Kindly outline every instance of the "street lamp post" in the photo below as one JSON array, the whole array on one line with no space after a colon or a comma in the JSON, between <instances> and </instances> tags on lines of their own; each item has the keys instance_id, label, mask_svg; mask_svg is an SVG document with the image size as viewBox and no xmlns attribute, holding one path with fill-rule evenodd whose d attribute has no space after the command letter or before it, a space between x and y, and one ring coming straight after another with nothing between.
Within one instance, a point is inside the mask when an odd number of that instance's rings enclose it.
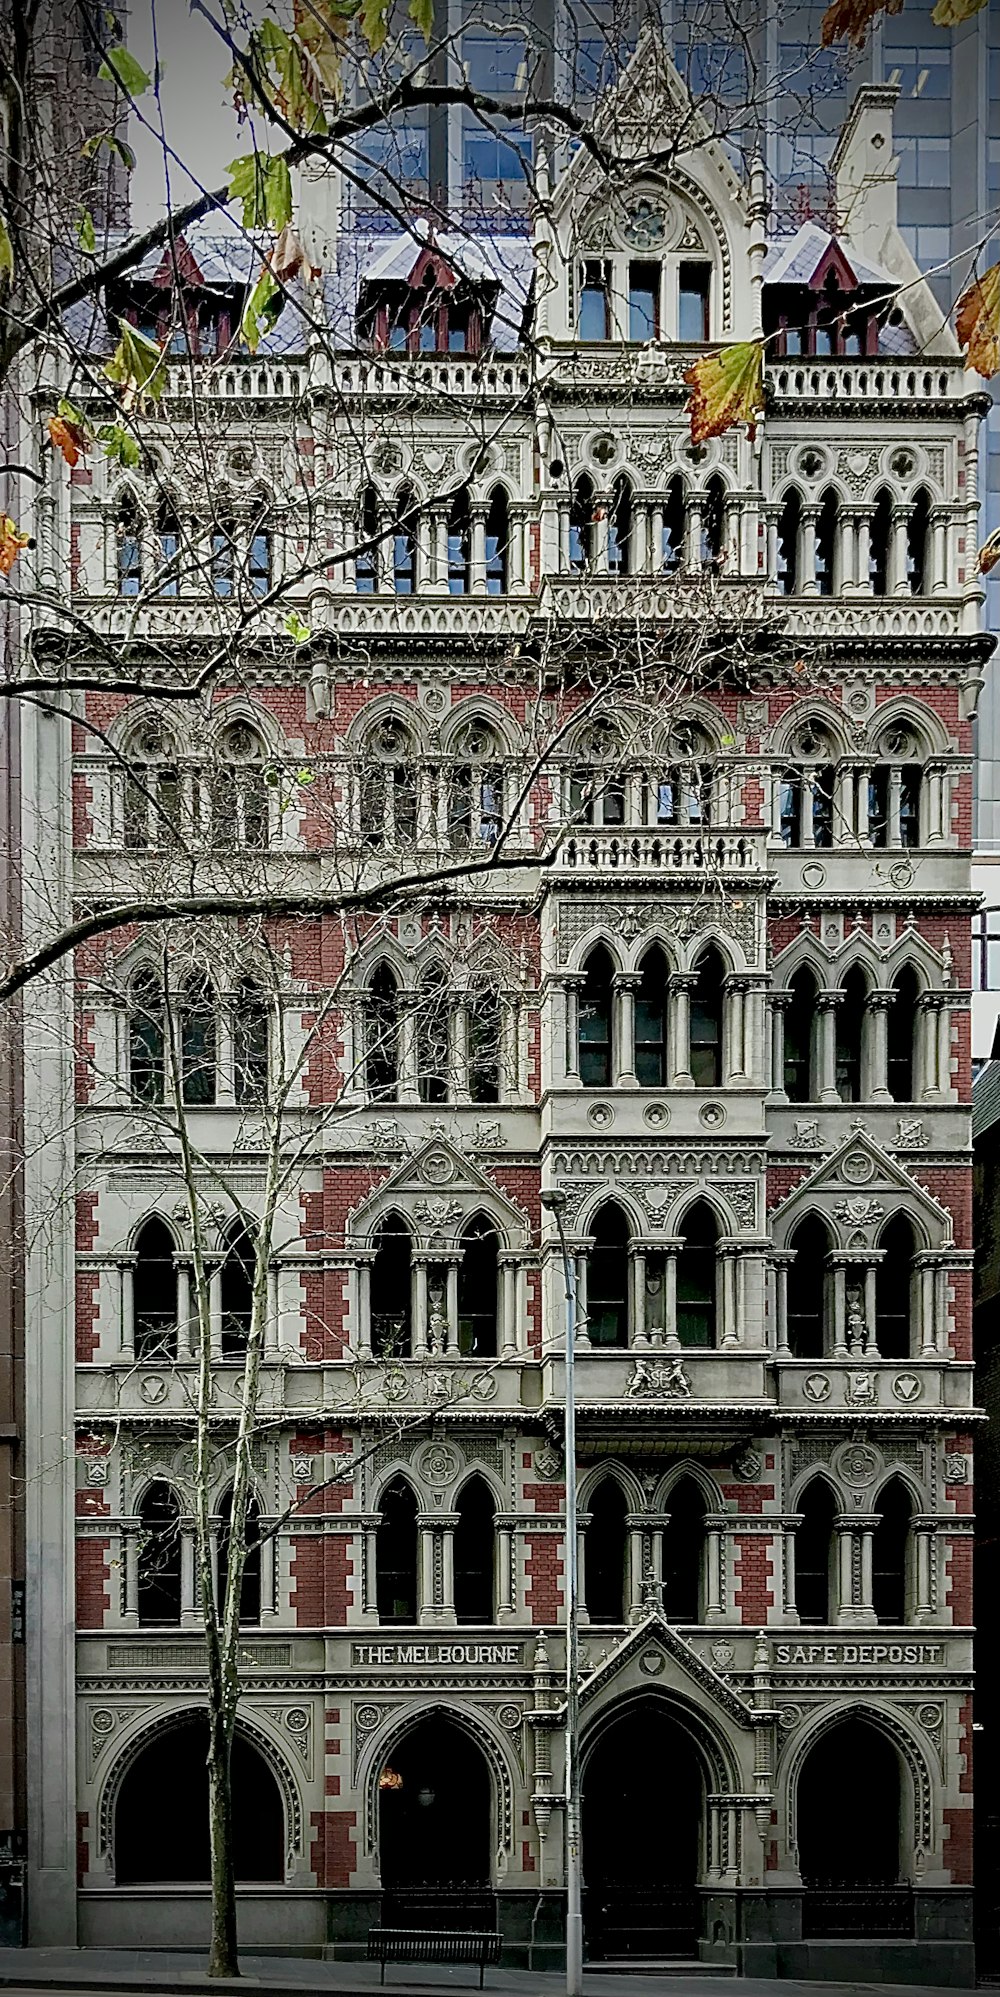
<instances>
[{"instance_id":1,"label":"street lamp post","mask_svg":"<svg viewBox=\"0 0 1000 1997\"><path fill-rule=\"evenodd\" d=\"M577 1494L575 1426L575 1349L577 1297L574 1268L568 1250L563 1219L567 1203L566 1194L558 1189L542 1191L541 1202L553 1215L558 1229L564 1277L566 1309L564 1454L565 1458L565 1542L564 1565L566 1601L565 1839L566 1901L566 1997L582 1997L583 1948L580 1847L579 1709Z\"/></svg>"}]
</instances>

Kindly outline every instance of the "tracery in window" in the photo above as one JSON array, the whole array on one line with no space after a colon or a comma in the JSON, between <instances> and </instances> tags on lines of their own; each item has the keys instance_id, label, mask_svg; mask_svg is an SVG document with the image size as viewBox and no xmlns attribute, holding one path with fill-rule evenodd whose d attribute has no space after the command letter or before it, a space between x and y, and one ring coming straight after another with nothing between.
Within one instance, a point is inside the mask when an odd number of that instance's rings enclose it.
<instances>
[{"instance_id":1,"label":"tracery in window","mask_svg":"<svg viewBox=\"0 0 1000 1997\"><path fill-rule=\"evenodd\" d=\"M182 786L173 743L156 721L151 720L130 739L122 767L123 841L127 849L136 850L165 845L180 837L182 829Z\"/></svg>"},{"instance_id":2,"label":"tracery in window","mask_svg":"<svg viewBox=\"0 0 1000 1997\"><path fill-rule=\"evenodd\" d=\"M504 771L501 747L493 730L487 724L476 722L464 729L456 745L457 760L451 770L449 782L449 830L452 841L459 844L493 845L499 836L503 821L503 787Z\"/></svg>"},{"instance_id":3,"label":"tracery in window","mask_svg":"<svg viewBox=\"0 0 1000 1997\"><path fill-rule=\"evenodd\" d=\"M262 744L254 729L242 720L226 727L219 743L217 759L211 775L213 841L219 845L264 850L269 842L269 797Z\"/></svg>"},{"instance_id":4,"label":"tracery in window","mask_svg":"<svg viewBox=\"0 0 1000 1997\"><path fill-rule=\"evenodd\" d=\"M389 716L372 731L362 752L359 780L361 833L368 845L411 843L417 836L419 787L415 742L409 732L395 716Z\"/></svg>"}]
</instances>

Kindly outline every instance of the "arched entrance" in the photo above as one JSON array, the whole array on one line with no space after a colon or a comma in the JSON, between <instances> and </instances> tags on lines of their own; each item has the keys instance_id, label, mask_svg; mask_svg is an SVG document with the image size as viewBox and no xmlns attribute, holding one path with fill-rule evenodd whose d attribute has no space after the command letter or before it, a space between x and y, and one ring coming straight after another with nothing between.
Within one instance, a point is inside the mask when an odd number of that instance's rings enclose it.
<instances>
[{"instance_id":1,"label":"arched entrance","mask_svg":"<svg viewBox=\"0 0 1000 1997\"><path fill-rule=\"evenodd\" d=\"M417 1723L392 1749L379 1775L379 1837L384 1925L473 1928L494 1925L494 1904L491 1890L492 1814L490 1775L484 1755L465 1730L444 1715L434 1713Z\"/></svg>"},{"instance_id":2,"label":"arched entrance","mask_svg":"<svg viewBox=\"0 0 1000 1997\"><path fill-rule=\"evenodd\" d=\"M894 1745L879 1728L862 1718L848 1717L825 1732L807 1754L799 1775L797 1791L797 1829L799 1860L803 1883L803 1935L808 1938L906 1936L912 1932L912 1894L903 1879L902 1852L903 1839L901 1761Z\"/></svg>"},{"instance_id":3,"label":"arched entrance","mask_svg":"<svg viewBox=\"0 0 1000 1997\"><path fill-rule=\"evenodd\" d=\"M208 1733L206 1716L194 1713L157 1733L133 1760L121 1784L115 1810L115 1875L117 1884L208 1883L210 1876L209 1848ZM263 1756L246 1738L236 1734L232 1754L233 1828L235 1871L238 1882L284 1882L284 1811L279 1787Z\"/></svg>"},{"instance_id":4,"label":"arched entrance","mask_svg":"<svg viewBox=\"0 0 1000 1997\"><path fill-rule=\"evenodd\" d=\"M703 1841L704 1783L699 1757L690 1736L664 1704L644 1700L623 1711L583 1754L581 1836L586 1950L589 1959L696 1957L699 1926L698 1882Z\"/></svg>"}]
</instances>

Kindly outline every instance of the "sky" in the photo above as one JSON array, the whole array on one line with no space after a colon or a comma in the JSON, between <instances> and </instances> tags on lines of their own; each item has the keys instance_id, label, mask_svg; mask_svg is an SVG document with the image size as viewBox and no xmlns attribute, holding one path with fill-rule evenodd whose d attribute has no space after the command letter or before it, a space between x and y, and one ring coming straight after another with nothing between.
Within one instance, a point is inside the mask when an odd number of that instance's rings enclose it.
<instances>
[{"instance_id":1,"label":"sky","mask_svg":"<svg viewBox=\"0 0 1000 1997\"><path fill-rule=\"evenodd\" d=\"M131 0L128 16L128 45L148 73L152 73L154 45L158 46L161 69L160 101L166 137L190 172L171 162L171 192L175 203L188 199L196 190L189 175L195 174L208 189L223 183L228 162L249 146L239 134L230 97L221 83L228 67L226 52L203 15L189 11L187 0ZM145 129L138 117L132 117L130 139L138 160L132 186L133 221L137 231L157 220L166 206L163 154L156 133ZM156 98L148 92L142 100L142 109L155 126L157 119Z\"/></svg>"}]
</instances>

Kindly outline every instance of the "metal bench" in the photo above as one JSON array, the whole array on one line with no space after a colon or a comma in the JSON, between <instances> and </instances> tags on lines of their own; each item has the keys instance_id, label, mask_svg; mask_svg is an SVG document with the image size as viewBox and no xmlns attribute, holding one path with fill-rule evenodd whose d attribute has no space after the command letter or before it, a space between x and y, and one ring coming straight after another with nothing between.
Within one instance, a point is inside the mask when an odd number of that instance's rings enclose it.
<instances>
[{"instance_id":1,"label":"metal bench","mask_svg":"<svg viewBox=\"0 0 1000 1997\"><path fill-rule=\"evenodd\" d=\"M433 1930L374 1928L368 1933L368 1960L379 1960L381 1968L380 1983L384 1985L386 1962L413 1963L479 1963L479 1988L483 1990L485 1966L495 1966L500 1961L501 1933L472 1930Z\"/></svg>"}]
</instances>

